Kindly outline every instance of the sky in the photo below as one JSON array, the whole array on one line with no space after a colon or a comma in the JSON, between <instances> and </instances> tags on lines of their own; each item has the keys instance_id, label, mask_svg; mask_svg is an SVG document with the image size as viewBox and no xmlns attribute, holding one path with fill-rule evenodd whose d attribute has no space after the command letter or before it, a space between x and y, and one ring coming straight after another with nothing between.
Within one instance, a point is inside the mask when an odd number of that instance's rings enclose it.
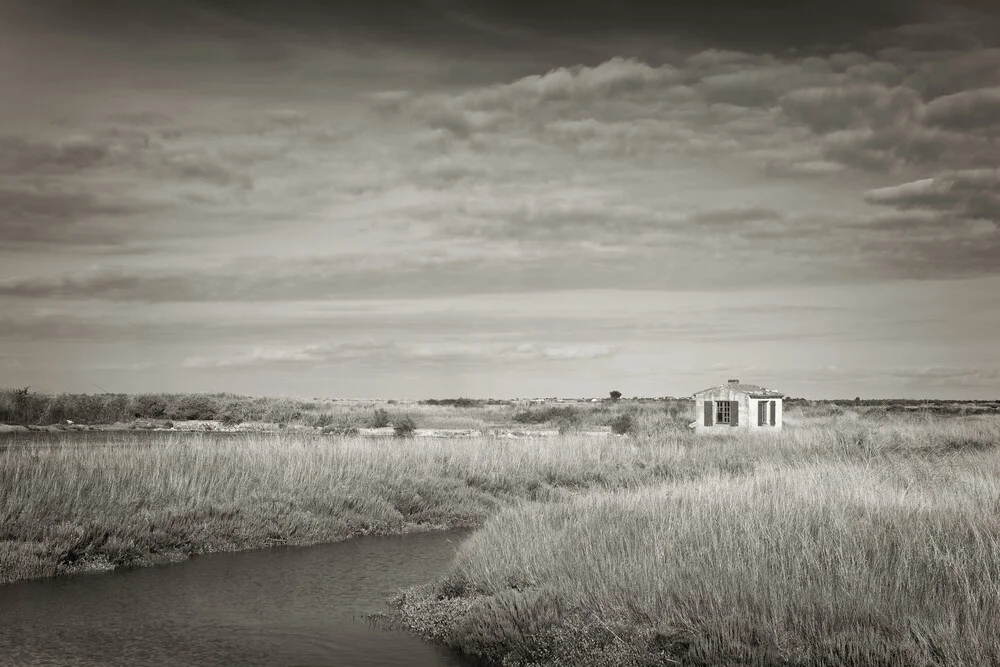
<instances>
[{"instance_id":1,"label":"sky","mask_svg":"<svg viewBox=\"0 0 1000 667\"><path fill-rule=\"evenodd\" d=\"M401 398L500 397L681 396L735 378L808 398L998 398L1000 385L1000 6L991 0L687 0L380 0L376 2L301 0L0 0L0 384L52 392L235 392L256 395Z\"/></svg>"}]
</instances>

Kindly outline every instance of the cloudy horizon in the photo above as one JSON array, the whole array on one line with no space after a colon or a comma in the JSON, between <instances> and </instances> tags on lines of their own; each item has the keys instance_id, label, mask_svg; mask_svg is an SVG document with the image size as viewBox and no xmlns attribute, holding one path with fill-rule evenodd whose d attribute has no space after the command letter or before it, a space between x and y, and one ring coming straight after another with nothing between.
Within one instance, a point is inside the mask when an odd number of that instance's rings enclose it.
<instances>
[{"instance_id":1,"label":"cloudy horizon","mask_svg":"<svg viewBox=\"0 0 1000 667\"><path fill-rule=\"evenodd\" d=\"M1000 9L985 0L716 1L695 3L444 0L361 2L189 0L140 3L0 0L0 354L0 384L54 392L227 391L260 395L409 398L551 396L683 396L733 377L809 398L998 398L1000 390Z\"/></svg>"}]
</instances>

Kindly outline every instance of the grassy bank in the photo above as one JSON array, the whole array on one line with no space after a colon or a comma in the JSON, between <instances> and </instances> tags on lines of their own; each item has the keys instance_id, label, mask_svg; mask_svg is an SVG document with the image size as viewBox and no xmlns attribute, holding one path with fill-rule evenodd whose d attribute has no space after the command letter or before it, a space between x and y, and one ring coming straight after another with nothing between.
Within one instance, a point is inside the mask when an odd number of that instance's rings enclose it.
<instances>
[{"instance_id":1,"label":"grassy bank","mask_svg":"<svg viewBox=\"0 0 1000 667\"><path fill-rule=\"evenodd\" d=\"M225 437L207 434L145 433L124 431L79 439L71 435L46 434L44 441L0 448L0 581L49 576L86 569L104 569L211 551L254 548L275 544L307 544L331 541L365 533L397 533L417 528L478 525L502 507L524 500L544 500L590 488L633 488L703 468L683 445L569 436L544 439L421 439L312 436L284 434L231 434Z\"/></svg>"},{"instance_id":2,"label":"grassy bank","mask_svg":"<svg viewBox=\"0 0 1000 667\"><path fill-rule=\"evenodd\" d=\"M787 664L792 665L1000 665L1000 496L1000 422L967 418L951 420L888 419L874 424L847 418L808 425L773 441L727 440L687 451L701 467L657 486L579 495L548 503L529 503L501 511L463 545L449 574L439 583L408 591L398 600L405 623L426 636L466 652L509 665Z\"/></svg>"}]
</instances>

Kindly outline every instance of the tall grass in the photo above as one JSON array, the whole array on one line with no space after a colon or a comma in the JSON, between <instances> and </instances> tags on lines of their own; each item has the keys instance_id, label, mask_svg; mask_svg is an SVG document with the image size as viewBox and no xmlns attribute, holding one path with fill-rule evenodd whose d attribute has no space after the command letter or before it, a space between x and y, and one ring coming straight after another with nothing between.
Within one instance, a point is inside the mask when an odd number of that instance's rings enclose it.
<instances>
[{"instance_id":1,"label":"tall grass","mask_svg":"<svg viewBox=\"0 0 1000 667\"><path fill-rule=\"evenodd\" d=\"M0 441L0 582L138 564L204 552L332 541L355 535L463 525L486 525L466 544L445 580L405 595L401 609L415 629L473 654L527 664L723 664L784 661L790 664L992 664L1000 595L1000 461L1000 419L984 416L955 418L846 414L824 418L790 412L784 432L702 437L678 430L649 431L618 439L577 435L528 439L486 437L434 440L263 434L110 433L84 441L49 433L43 442Z\"/></svg>"},{"instance_id":2,"label":"tall grass","mask_svg":"<svg viewBox=\"0 0 1000 667\"><path fill-rule=\"evenodd\" d=\"M310 412L315 411L321 407L315 402L293 399L240 396L231 394L48 394L4 388L0 393L0 423L42 425L61 423L67 420L82 424L110 424L138 419L255 421L286 423L304 420Z\"/></svg>"},{"instance_id":3,"label":"tall grass","mask_svg":"<svg viewBox=\"0 0 1000 667\"><path fill-rule=\"evenodd\" d=\"M702 467L704 474L650 487L576 495L556 502L526 504L500 512L463 545L449 574L433 586L408 591L400 600L402 613L414 629L463 651L509 665L781 664L802 665L1000 665L1000 518L1000 424L995 420L859 423L850 419L768 440L708 443L702 462L727 460L743 445L755 454L732 474L719 465Z\"/></svg>"},{"instance_id":4,"label":"tall grass","mask_svg":"<svg viewBox=\"0 0 1000 667\"><path fill-rule=\"evenodd\" d=\"M360 534L401 532L415 528L479 524L502 506L522 500L551 498L565 489L632 487L668 475L675 452L652 444L629 446L582 437L535 440L480 438L409 441L396 438L329 437L248 433L227 435L118 432L81 442L66 435L46 434L47 441L0 447L0 581L53 575L85 568L106 568L137 564L153 559L211 551L252 548L274 544L305 544L336 540Z\"/></svg>"}]
</instances>

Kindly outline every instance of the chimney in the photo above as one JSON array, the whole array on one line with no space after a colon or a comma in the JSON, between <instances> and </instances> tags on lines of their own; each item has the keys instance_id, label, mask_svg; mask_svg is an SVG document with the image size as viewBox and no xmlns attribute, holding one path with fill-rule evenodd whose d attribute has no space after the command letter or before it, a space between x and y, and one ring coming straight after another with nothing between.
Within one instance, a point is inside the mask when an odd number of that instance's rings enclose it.
<instances>
[{"instance_id":1,"label":"chimney","mask_svg":"<svg viewBox=\"0 0 1000 667\"><path fill-rule=\"evenodd\" d=\"M729 384L738 384L740 383L739 379L730 379L728 380Z\"/></svg>"}]
</instances>

